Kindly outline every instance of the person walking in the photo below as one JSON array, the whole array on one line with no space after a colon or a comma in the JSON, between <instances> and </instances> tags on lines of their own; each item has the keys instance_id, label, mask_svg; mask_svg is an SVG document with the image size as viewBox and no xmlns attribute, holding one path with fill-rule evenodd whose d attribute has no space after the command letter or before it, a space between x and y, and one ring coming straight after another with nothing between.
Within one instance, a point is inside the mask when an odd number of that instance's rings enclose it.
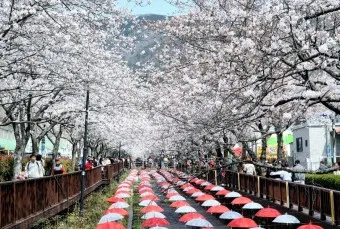
<instances>
[{"instance_id":1,"label":"person walking","mask_svg":"<svg viewBox=\"0 0 340 229\"><path fill-rule=\"evenodd\" d=\"M42 158L42 156L43 155L39 154L36 156L36 160L39 164L39 168L41 165L41 171L40 169L41 173L41 177L43 177L45 174L45 162Z\"/></svg>"},{"instance_id":2,"label":"person walking","mask_svg":"<svg viewBox=\"0 0 340 229\"><path fill-rule=\"evenodd\" d=\"M30 157L30 161L26 164L25 169L26 173L26 177L30 179L33 178L39 178L43 176L42 165L36 161L36 157L33 153Z\"/></svg>"},{"instance_id":3,"label":"person walking","mask_svg":"<svg viewBox=\"0 0 340 229\"><path fill-rule=\"evenodd\" d=\"M302 172L306 169L300 164L300 160L296 160L295 163L295 165L292 170L294 171L293 178L294 179L292 179L294 183L298 183L305 184L305 177L304 173L300 173Z\"/></svg>"},{"instance_id":4,"label":"person walking","mask_svg":"<svg viewBox=\"0 0 340 229\"><path fill-rule=\"evenodd\" d=\"M61 164L61 162L60 158L56 158L56 160L55 158L56 164L52 170L52 175L55 175L66 174L66 170L65 166Z\"/></svg>"},{"instance_id":5,"label":"person walking","mask_svg":"<svg viewBox=\"0 0 340 229\"><path fill-rule=\"evenodd\" d=\"M319 171L320 169L320 171L324 171L328 169L329 168L325 165L324 161L320 161Z\"/></svg>"}]
</instances>

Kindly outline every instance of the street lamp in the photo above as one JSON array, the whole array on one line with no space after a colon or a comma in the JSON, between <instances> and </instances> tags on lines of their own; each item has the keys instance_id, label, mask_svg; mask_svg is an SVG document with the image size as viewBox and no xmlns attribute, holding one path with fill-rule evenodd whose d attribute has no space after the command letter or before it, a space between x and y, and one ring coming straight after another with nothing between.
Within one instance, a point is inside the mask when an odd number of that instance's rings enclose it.
<instances>
[{"instance_id":1,"label":"street lamp","mask_svg":"<svg viewBox=\"0 0 340 229\"><path fill-rule=\"evenodd\" d=\"M84 140L83 156L82 161L81 183L80 205L80 216L83 217L84 215L84 204L85 186L85 178L86 174L85 167L88 149L87 137L88 133L88 123L89 105L89 89L87 89L86 94L86 106L85 121Z\"/></svg>"}]
</instances>

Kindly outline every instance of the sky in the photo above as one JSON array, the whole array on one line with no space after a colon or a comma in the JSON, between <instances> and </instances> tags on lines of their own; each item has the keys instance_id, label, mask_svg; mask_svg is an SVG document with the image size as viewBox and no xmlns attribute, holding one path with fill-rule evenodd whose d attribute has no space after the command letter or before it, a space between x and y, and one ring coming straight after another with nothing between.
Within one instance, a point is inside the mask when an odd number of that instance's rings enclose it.
<instances>
[{"instance_id":1,"label":"sky","mask_svg":"<svg viewBox=\"0 0 340 229\"><path fill-rule=\"evenodd\" d=\"M131 1L129 3L128 0L118 0L118 6L123 8L127 8L131 10L133 14L137 15L146 14L156 14L165 15L169 16L178 14L178 9L170 4L163 0L151 0L151 4L149 4L145 3L144 6L136 6L136 5L133 0L129 0Z\"/></svg>"}]
</instances>

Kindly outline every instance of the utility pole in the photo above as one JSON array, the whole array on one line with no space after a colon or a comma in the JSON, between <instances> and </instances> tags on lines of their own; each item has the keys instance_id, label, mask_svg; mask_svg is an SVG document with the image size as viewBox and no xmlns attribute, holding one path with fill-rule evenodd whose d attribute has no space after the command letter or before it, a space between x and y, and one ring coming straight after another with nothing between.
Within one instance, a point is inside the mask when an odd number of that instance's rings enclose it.
<instances>
[{"instance_id":1,"label":"utility pole","mask_svg":"<svg viewBox=\"0 0 340 229\"><path fill-rule=\"evenodd\" d=\"M86 174L85 167L88 149L87 137L88 133L88 123L89 105L89 89L87 89L86 94L86 106L85 121L84 140L83 156L82 161L81 183L81 187L80 204L80 216L83 217L84 215L84 204L85 186L85 178Z\"/></svg>"}]
</instances>

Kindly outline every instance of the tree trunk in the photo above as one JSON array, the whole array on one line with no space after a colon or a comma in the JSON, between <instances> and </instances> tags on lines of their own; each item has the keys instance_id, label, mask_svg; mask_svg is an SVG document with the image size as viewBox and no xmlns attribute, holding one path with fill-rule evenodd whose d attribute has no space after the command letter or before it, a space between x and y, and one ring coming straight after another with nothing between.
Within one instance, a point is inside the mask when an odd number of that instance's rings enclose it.
<instances>
[{"instance_id":1,"label":"tree trunk","mask_svg":"<svg viewBox=\"0 0 340 229\"><path fill-rule=\"evenodd\" d=\"M77 146L78 142L73 142L72 145L72 166L73 172L76 168L76 166L77 156L76 158L77 150Z\"/></svg>"},{"instance_id":2,"label":"tree trunk","mask_svg":"<svg viewBox=\"0 0 340 229\"><path fill-rule=\"evenodd\" d=\"M246 152L248 147L246 146L246 142L242 142L242 160L243 160L247 159L247 155Z\"/></svg>"},{"instance_id":3,"label":"tree trunk","mask_svg":"<svg viewBox=\"0 0 340 229\"><path fill-rule=\"evenodd\" d=\"M266 161L266 157L267 143L267 138L265 137L264 136L261 140L262 149L261 153L260 160L262 163Z\"/></svg>"},{"instance_id":4,"label":"tree trunk","mask_svg":"<svg viewBox=\"0 0 340 229\"><path fill-rule=\"evenodd\" d=\"M62 134L62 128L60 125L59 129L60 128L58 133L55 137L55 140L52 151L52 157L54 158L53 163L53 167L55 167L55 158L59 155L57 155L58 153L60 142Z\"/></svg>"},{"instance_id":5,"label":"tree trunk","mask_svg":"<svg viewBox=\"0 0 340 229\"><path fill-rule=\"evenodd\" d=\"M33 154L38 154L39 152L39 144L40 140L31 134L32 151Z\"/></svg>"},{"instance_id":6,"label":"tree trunk","mask_svg":"<svg viewBox=\"0 0 340 229\"><path fill-rule=\"evenodd\" d=\"M223 154L222 156L222 152L221 147L218 141L215 141L216 146L215 149L217 153L217 157L220 158L222 158Z\"/></svg>"},{"instance_id":7,"label":"tree trunk","mask_svg":"<svg viewBox=\"0 0 340 229\"><path fill-rule=\"evenodd\" d=\"M283 159L283 134L282 132L278 132L277 135L277 159Z\"/></svg>"}]
</instances>

